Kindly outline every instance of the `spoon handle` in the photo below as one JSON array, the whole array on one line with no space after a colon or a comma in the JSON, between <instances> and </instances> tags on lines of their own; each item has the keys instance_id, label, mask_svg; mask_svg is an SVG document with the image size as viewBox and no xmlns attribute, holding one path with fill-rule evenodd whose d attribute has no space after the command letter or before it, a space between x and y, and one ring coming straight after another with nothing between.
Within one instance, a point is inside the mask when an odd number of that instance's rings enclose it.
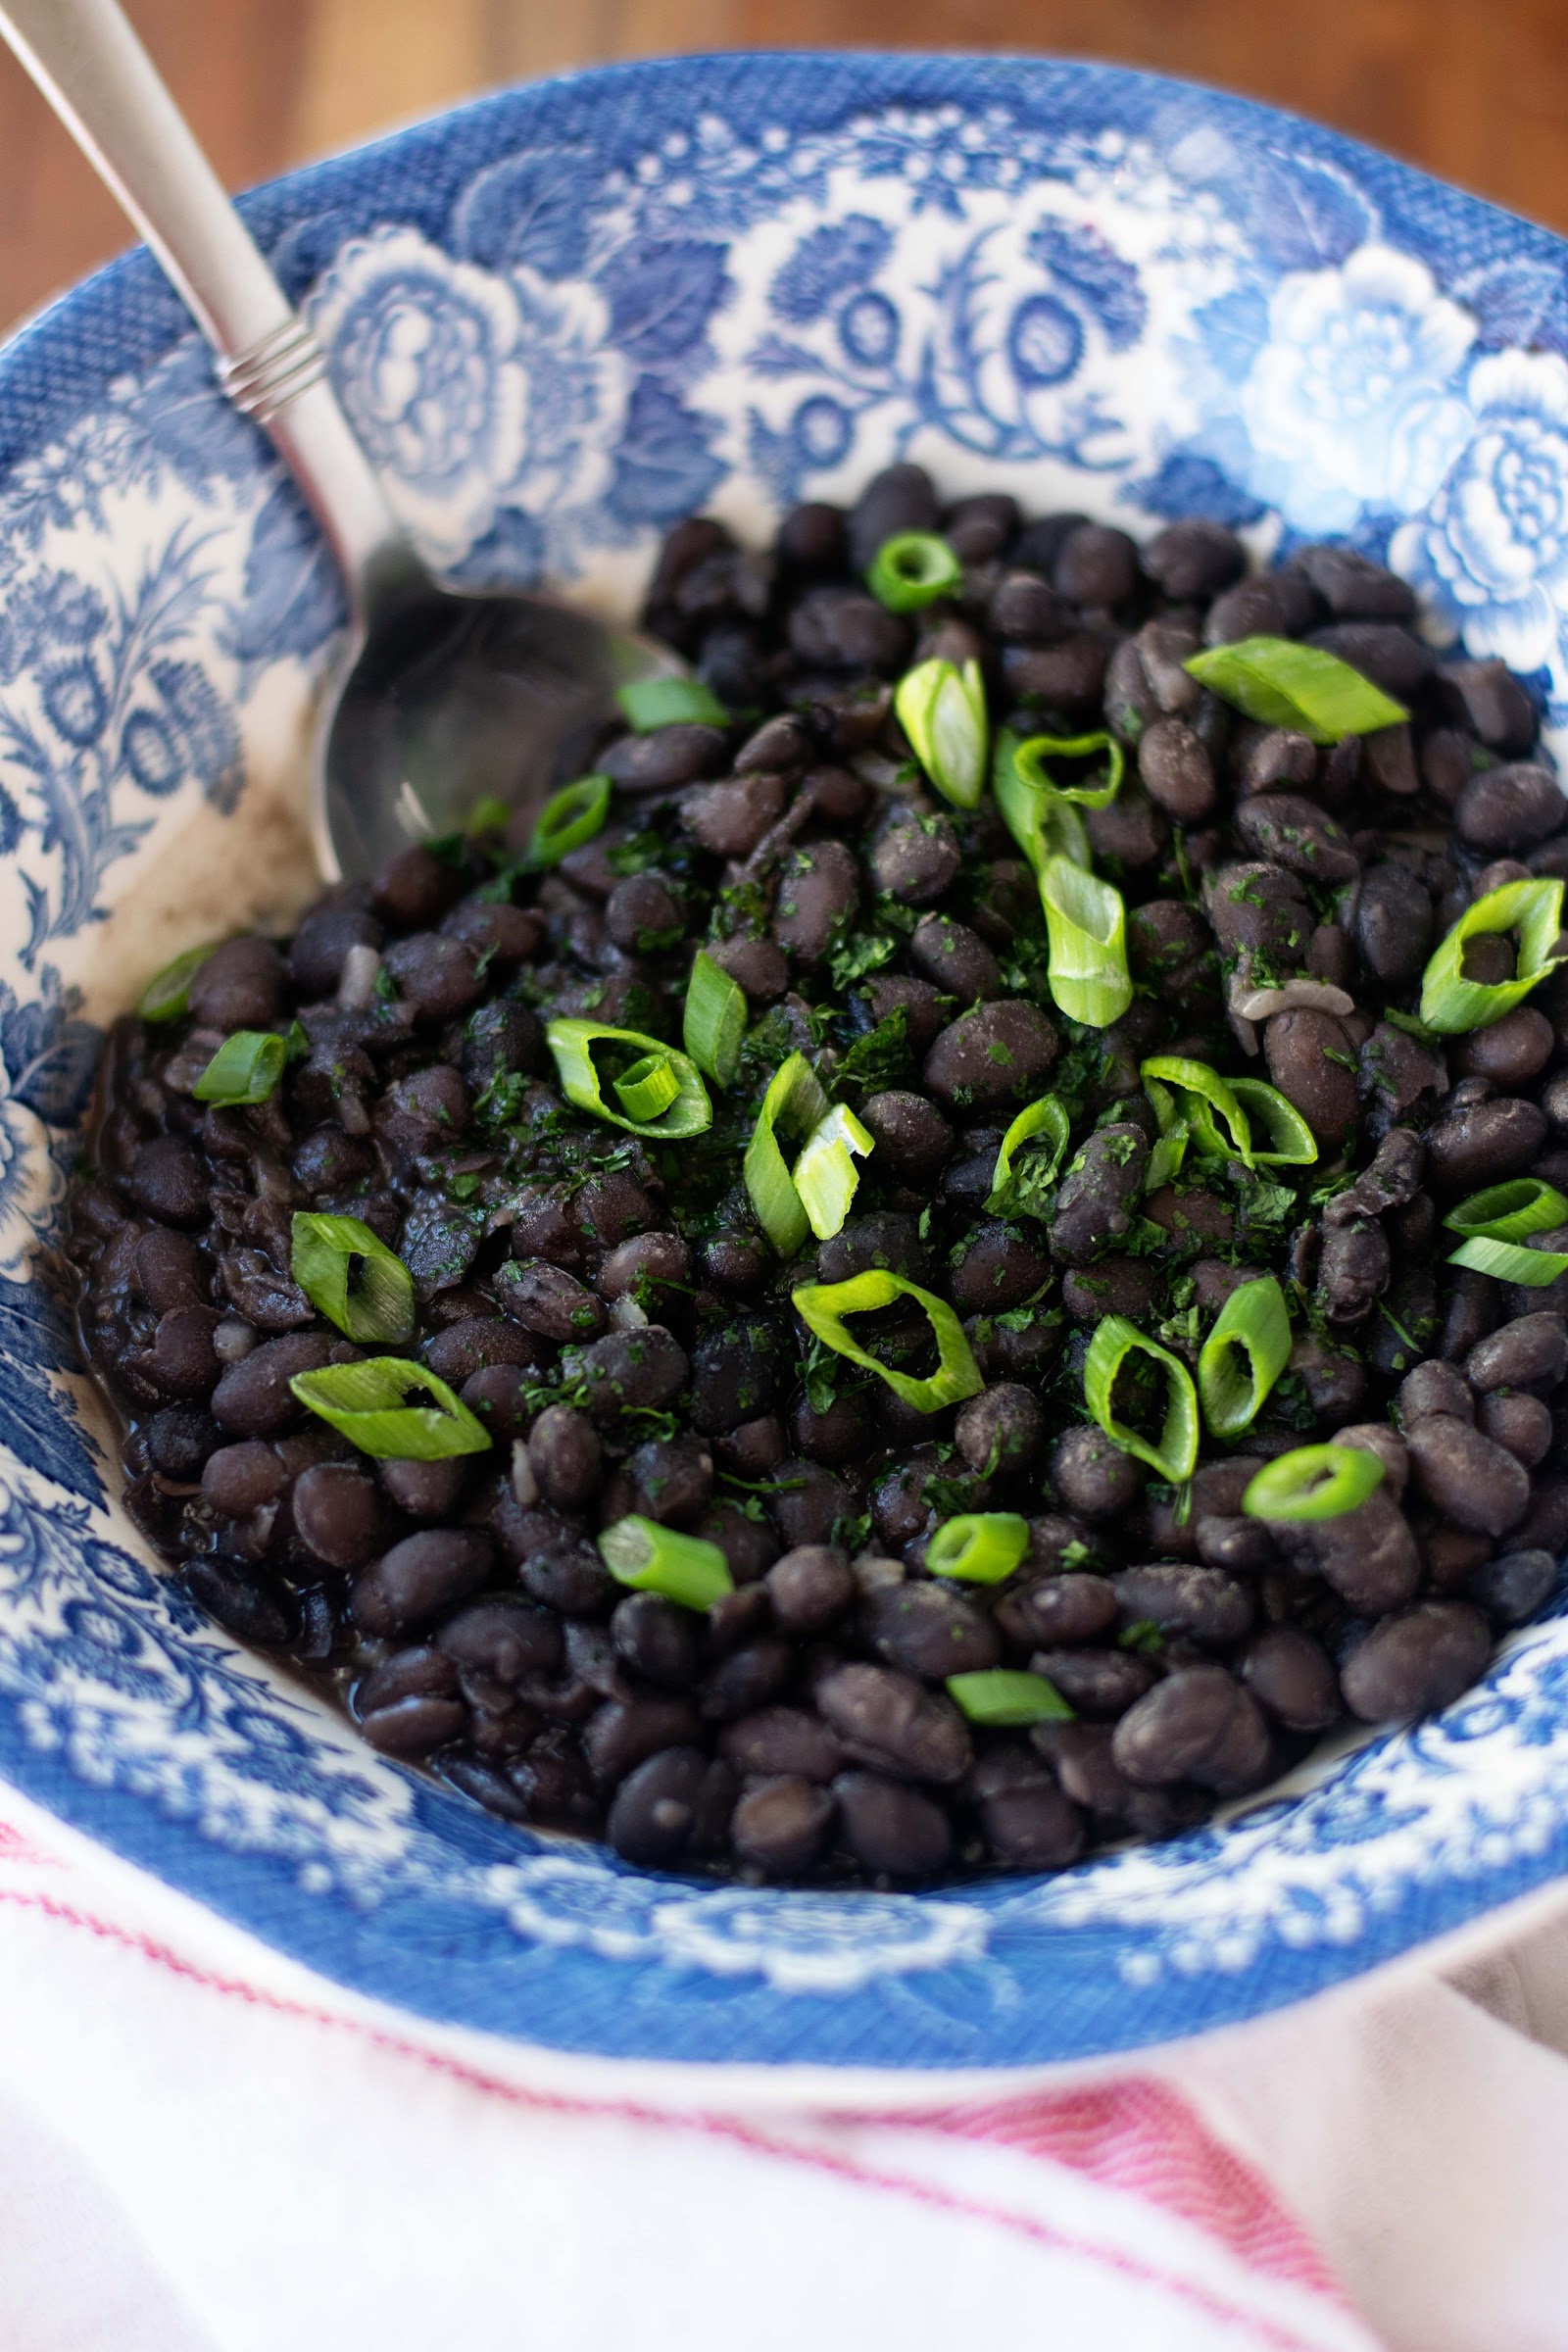
<instances>
[{"instance_id":1,"label":"spoon handle","mask_svg":"<svg viewBox=\"0 0 1568 2352\"><path fill-rule=\"evenodd\" d=\"M371 606L423 576L326 377L324 359L307 324L292 308L116 0L0 0L0 31L138 228L219 357L219 377L232 402L266 428L312 507L342 567L352 610L362 626Z\"/></svg>"}]
</instances>

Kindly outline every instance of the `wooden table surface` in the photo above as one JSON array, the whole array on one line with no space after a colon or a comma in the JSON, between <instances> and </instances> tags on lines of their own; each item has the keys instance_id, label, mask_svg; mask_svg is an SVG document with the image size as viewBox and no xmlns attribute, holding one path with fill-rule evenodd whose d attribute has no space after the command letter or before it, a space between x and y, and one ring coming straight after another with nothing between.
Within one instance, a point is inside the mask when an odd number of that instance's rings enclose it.
<instances>
[{"instance_id":1,"label":"wooden table surface","mask_svg":"<svg viewBox=\"0 0 1568 2352\"><path fill-rule=\"evenodd\" d=\"M128 0L138 25L223 177L235 187L482 89L582 63L684 50L809 45L1009 49L1113 59L1161 69L1283 103L1391 150L1553 226L1568 231L1568 0ZM17 318L125 242L118 214L7 53L0 56L0 321Z\"/></svg>"}]
</instances>

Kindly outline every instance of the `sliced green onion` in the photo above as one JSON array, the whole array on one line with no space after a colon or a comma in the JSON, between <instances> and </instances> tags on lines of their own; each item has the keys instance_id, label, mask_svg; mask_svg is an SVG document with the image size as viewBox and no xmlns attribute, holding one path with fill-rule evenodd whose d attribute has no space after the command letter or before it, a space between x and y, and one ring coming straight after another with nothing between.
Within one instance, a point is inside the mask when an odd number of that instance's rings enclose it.
<instances>
[{"instance_id":1,"label":"sliced green onion","mask_svg":"<svg viewBox=\"0 0 1568 2352\"><path fill-rule=\"evenodd\" d=\"M793 1304L814 1336L837 1354L874 1374L914 1410L930 1413L978 1394L985 1385L957 1316L948 1303L890 1270L875 1269L833 1285L807 1285L792 1291ZM891 1369L855 1341L844 1319L853 1314L877 1311L904 1298L914 1300L927 1316L938 1350L938 1370L922 1379Z\"/></svg>"},{"instance_id":2,"label":"sliced green onion","mask_svg":"<svg viewBox=\"0 0 1568 2352\"><path fill-rule=\"evenodd\" d=\"M1478 1236L1465 1242L1446 1262L1480 1272L1498 1280L1530 1288L1544 1288L1568 1271L1568 1253L1539 1250L1513 1242Z\"/></svg>"},{"instance_id":3,"label":"sliced green onion","mask_svg":"<svg viewBox=\"0 0 1568 2352\"><path fill-rule=\"evenodd\" d=\"M228 1107L259 1104L269 1100L275 1090L287 1060L287 1041L275 1032L239 1031L228 1037L212 1057L190 1090L195 1100Z\"/></svg>"},{"instance_id":4,"label":"sliced green onion","mask_svg":"<svg viewBox=\"0 0 1568 2352\"><path fill-rule=\"evenodd\" d=\"M1289 1312L1281 1286L1273 1276L1265 1276L1240 1286L1225 1302L1199 1356L1198 1382L1204 1417L1211 1431L1220 1438L1236 1438L1250 1426L1289 1362L1292 1345Z\"/></svg>"},{"instance_id":5,"label":"sliced green onion","mask_svg":"<svg viewBox=\"0 0 1568 2352\"><path fill-rule=\"evenodd\" d=\"M1346 736L1371 733L1408 719L1408 710L1349 664L1328 651L1282 638L1259 636L1204 650L1187 661L1184 668L1204 686L1258 723L1301 732L1320 745L1331 745Z\"/></svg>"},{"instance_id":6,"label":"sliced green onion","mask_svg":"<svg viewBox=\"0 0 1568 2352\"><path fill-rule=\"evenodd\" d=\"M748 1022L747 999L736 981L705 951L697 951L684 1004L683 1040L685 1051L703 1072L721 1087L728 1087L737 1072Z\"/></svg>"},{"instance_id":7,"label":"sliced green onion","mask_svg":"<svg viewBox=\"0 0 1568 2352\"><path fill-rule=\"evenodd\" d=\"M1052 857L1061 856L1086 868L1092 863L1091 846L1084 823L1075 807L1061 794L1024 774L1018 764L1019 739L1006 729L998 735L992 774L993 794L1011 835L1039 880Z\"/></svg>"},{"instance_id":8,"label":"sliced green onion","mask_svg":"<svg viewBox=\"0 0 1568 2352\"><path fill-rule=\"evenodd\" d=\"M1019 775L1025 783L1065 802L1096 809L1107 808L1120 790L1125 768L1125 752L1119 740L1102 730L1076 738L1060 739L1040 733L1017 742L1012 756ZM1062 786L1055 782L1047 763L1050 760L1088 760L1104 753L1106 760L1106 781L1097 786Z\"/></svg>"},{"instance_id":9,"label":"sliced green onion","mask_svg":"<svg viewBox=\"0 0 1568 2352\"><path fill-rule=\"evenodd\" d=\"M812 1232L818 1240L830 1239L842 1229L860 1180L854 1158L867 1156L874 1148L874 1139L854 1112L843 1105L835 1105L812 1131L793 1169L792 1181Z\"/></svg>"},{"instance_id":10,"label":"sliced green onion","mask_svg":"<svg viewBox=\"0 0 1568 2352\"><path fill-rule=\"evenodd\" d=\"M1028 1551L1030 1539L1027 1521L1015 1512L991 1512L957 1515L941 1524L926 1545L926 1566L931 1574L985 1585L998 1584L1011 1574Z\"/></svg>"},{"instance_id":11,"label":"sliced green onion","mask_svg":"<svg viewBox=\"0 0 1568 2352\"><path fill-rule=\"evenodd\" d=\"M1065 1107L1055 1096L1048 1095L1018 1113L1004 1134L993 1174L992 1190L986 1203L988 1214L1019 1213L1045 1217L1045 1194L1057 1174L1070 1143L1070 1124ZM1028 1188L1014 1175L1013 1160L1019 1150L1037 1136L1046 1137L1050 1151L1033 1156L1027 1164Z\"/></svg>"},{"instance_id":12,"label":"sliced green onion","mask_svg":"<svg viewBox=\"0 0 1568 2352\"><path fill-rule=\"evenodd\" d=\"M641 735L672 724L697 723L728 728L729 713L707 685L691 677L669 676L632 680L617 688L616 700L630 727Z\"/></svg>"},{"instance_id":13,"label":"sliced green onion","mask_svg":"<svg viewBox=\"0 0 1568 2352\"><path fill-rule=\"evenodd\" d=\"M1562 925L1563 880L1543 878L1507 883L1485 895L1466 910L1442 941L1424 969L1419 1016L1427 1027L1444 1035L1465 1034L1490 1025L1518 1004L1563 959L1551 953ZM1517 932L1518 946L1515 979L1487 985L1463 977L1464 948L1473 938Z\"/></svg>"},{"instance_id":14,"label":"sliced green onion","mask_svg":"<svg viewBox=\"0 0 1568 2352\"><path fill-rule=\"evenodd\" d=\"M1184 1485L1196 1467L1200 1437L1199 1401L1190 1371L1179 1358L1142 1334L1128 1319L1112 1314L1100 1323L1086 1356L1083 1375L1085 1400L1093 1419L1115 1444L1155 1469L1169 1484ZM1113 1405L1115 1384L1124 1364L1138 1352L1150 1356L1164 1372L1167 1395L1166 1412L1158 1444L1152 1444L1116 1417Z\"/></svg>"},{"instance_id":15,"label":"sliced green onion","mask_svg":"<svg viewBox=\"0 0 1568 2352\"><path fill-rule=\"evenodd\" d=\"M371 1458L430 1461L488 1450L493 1441L481 1422L431 1370L412 1358L382 1356L297 1374L289 1383L294 1397ZM417 1394L433 1401L419 1405L407 1400Z\"/></svg>"},{"instance_id":16,"label":"sliced green onion","mask_svg":"<svg viewBox=\"0 0 1568 2352\"><path fill-rule=\"evenodd\" d=\"M417 1326L414 1286L409 1268L367 1224L351 1216L295 1211L291 1230L291 1274L315 1307L356 1343L406 1344Z\"/></svg>"},{"instance_id":17,"label":"sliced green onion","mask_svg":"<svg viewBox=\"0 0 1568 2352\"><path fill-rule=\"evenodd\" d=\"M917 665L901 680L894 697L897 716L929 780L952 805L967 808L978 806L985 782L989 725L984 683L979 662L972 660L959 666L949 661L934 659Z\"/></svg>"},{"instance_id":18,"label":"sliced green onion","mask_svg":"<svg viewBox=\"0 0 1568 2352\"><path fill-rule=\"evenodd\" d=\"M1018 1670L989 1669L947 1677L946 1690L968 1721L988 1727L1018 1727L1046 1721L1064 1722L1075 1720L1074 1711L1050 1681L1040 1675Z\"/></svg>"},{"instance_id":19,"label":"sliced green onion","mask_svg":"<svg viewBox=\"0 0 1568 2352\"><path fill-rule=\"evenodd\" d=\"M677 1099L681 1086L666 1052L645 1054L613 1081L614 1092L628 1119L641 1124L655 1120Z\"/></svg>"},{"instance_id":20,"label":"sliced green onion","mask_svg":"<svg viewBox=\"0 0 1568 2352\"><path fill-rule=\"evenodd\" d=\"M1250 1165L1252 1157L1250 1124L1231 1085L1206 1063L1179 1056L1153 1056L1140 1064L1140 1075L1147 1087L1151 1081L1187 1099L1180 1103L1181 1117L1200 1152L1208 1157L1237 1158ZM1159 1100L1151 1095L1163 1132L1167 1123ZM1230 1134L1223 1136L1212 1115L1218 1112Z\"/></svg>"},{"instance_id":21,"label":"sliced green onion","mask_svg":"<svg viewBox=\"0 0 1568 2352\"><path fill-rule=\"evenodd\" d=\"M780 1066L769 1083L743 1159L743 1176L748 1196L765 1235L781 1257L791 1258L804 1247L809 1228L809 1219L777 1141L776 1128L797 1135L808 1135L828 1114L830 1104L820 1082L803 1054L795 1053Z\"/></svg>"},{"instance_id":22,"label":"sliced green onion","mask_svg":"<svg viewBox=\"0 0 1568 2352\"><path fill-rule=\"evenodd\" d=\"M882 544L865 576L872 594L890 611L901 612L921 609L959 586L964 571L960 561L947 541L932 532L910 531L892 536Z\"/></svg>"},{"instance_id":23,"label":"sliced green onion","mask_svg":"<svg viewBox=\"0 0 1568 2352\"><path fill-rule=\"evenodd\" d=\"M555 866L571 852L585 845L602 830L609 812L613 787L609 775L588 774L564 787L546 803L532 829L523 861L525 867L537 870Z\"/></svg>"},{"instance_id":24,"label":"sliced green onion","mask_svg":"<svg viewBox=\"0 0 1568 2352\"><path fill-rule=\"evenodd\" d=\"M735 1589L725 1553L712 1542L686 1535L638 1514L629 1514L599 1535L598 1545L606 1565L616 1581L637 1591L652 1591L687 1609L705 1611Z\"/></svg>"},{"instance_id":25,"label":"sliced green onion","mask_svg":"<svg viewBox=\"0 0 1568 2352\"><path fill-rule=\"evenodd\" d=\"M712 1106L699 1070L689 1056L650 1036L579 1019L555 1019L546 1024L546 1040L555 1060L563 1091L574 1105L634 1134L662 1141L679 1141L707 1132L712 1122ZM647 1120L612 1108L604 1100L603 1081L594 1061L594 1049L607 1047L627 1050L637 1056L662 1057L676 1083L676 1092L660 1113Z\"/></svg>"},{"instance_id":26,"label":"sliced green onion","mask_svg":"<svg viewBox=\"0 0 1568 2352\"><path fill-rule=\"evenodd\" d=\"M210 943L184 952L163 967L147 985L138 1001L137 1012L144 1021L159 1023L172 1021L187 1012L190 983L214 952L214 945Z\"/></svg>"},{"instance_id":27,"label":"sliced green onion","mask_svg":"<svg viewBox=\"0 0 1568 2352\"><path fill-rule=\"evenodd\" d=\"M1308 1522L1334 1519L1360 1506L1382 1484L1386 1474L1382 1460L1372 1452L1332 1443L1298 1447L1272 1460L1252 1477L1242 1497L1242 1512L1268 1521Z\"/></svg>"},{"instance_id":28,"label":"sliced green onion","mask_svg":"<svg viewBox=\"0 0 1568 2352\"><path fill-rule=\"evenodd\" d=\"M1462 1201L1444 1218L1445 1225L1466 1239L1482 1237L1508 1242L1522 1241L1535 1233L1568 1224L1568 1198L1539 1178L1525 1177L1492 1187Z\"/></svg>"},{"instance_id":29,"label":"sliced green onion","mask_svg":"<svg viewBox=\"0 0 1568 2352\"><path fill-rule=\"evenodd\" d=\"M512 811L508 804L495 795L486 795L475 802L464 821L464 833L470 839L481 839L488 835L505 831L511 819Z\"/></svg>"},{"instance_id":30,"label":"sliced green onion","mask_svg":"<svg viewBox=\"0 0 1568 2352\"><path fill-rule=\"evenodd\" d=\"M1252 1138L1248 1161L1254 1166L1314 1164L1320 1155L1317 1141L1304 1118L1281 1092L1263 1081L1247 1077L1228 1080L1229 1090L1245 1113ZM1260 1149L1256 1139L1259 1132L1267 1138L1268 1149Z\"/></svg>"},{"instance_id":31,"label":"sliced green onion","mask_svg":"<svg viewBox=\"0 0 1568 2352\"><path fill-rule=\"evenodd\" d=\"M1120 892L1063 856L1049 858L1039 881L1049 936L1048 977L1053 997L1062 1012L1090 1027L1104 1028L1118 1019L1132 1004L1133 990L1127 962L1125 905Z\"/></svg>"}]
</instances>

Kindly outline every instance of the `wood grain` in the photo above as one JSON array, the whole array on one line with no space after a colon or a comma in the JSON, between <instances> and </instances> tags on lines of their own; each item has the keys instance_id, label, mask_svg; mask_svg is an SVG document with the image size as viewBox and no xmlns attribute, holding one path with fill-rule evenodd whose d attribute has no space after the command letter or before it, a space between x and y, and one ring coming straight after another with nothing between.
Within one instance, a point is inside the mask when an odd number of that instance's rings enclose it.
<instances>
[{"instance_id":1,"label":"wood grain","mask_svg":"<svg viewBox=\"0 0 1568 2352\"><path fill-rule=\"evenodd\" d=\"M1233 88L1298 108L1568 232L1568 7L1563 0L130 0L139 27L225 179L238 186L484 88L601 59L710 49L837 45L1039 51L1123 60ZM0 320L15 320L125 242L115 210L8 55L0 54Z\"/></svg>"}]
</instances>

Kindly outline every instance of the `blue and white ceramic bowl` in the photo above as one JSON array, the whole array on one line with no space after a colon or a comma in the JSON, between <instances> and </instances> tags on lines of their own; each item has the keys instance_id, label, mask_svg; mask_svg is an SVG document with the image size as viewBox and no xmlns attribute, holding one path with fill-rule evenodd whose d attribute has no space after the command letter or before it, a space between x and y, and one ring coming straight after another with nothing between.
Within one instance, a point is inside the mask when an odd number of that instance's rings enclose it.
<instances>
[{"instance_id":1,"label":"blue and white ceramic bowl","mask_svg":"<svg viewBox=\"0 0 1568 2352\"><path fill-rule=\"evenodd\" d=\"M520 1834L368 1751L345 1725L199 1617L157 1570L116 1503L113 1460L49 1281L51 1246L103 1025L172 951L256 914L283 922L312 891L297 787L303 744L341 617L337 582L267 445L220 400L203 346L144 254L97 275L0 354L0 1770L62 1817L340 1982L435 2018L595 2056L862 2070L996 2069L1104 2055L1261 2013L1355 1976L1543 1885L1568 1866L1568 1618L1555 1614L1514 1639L1481 1685L1433 1723L1379 1738L1233 1822L1051 1877L897 1897L746 1890L636 1874L596 1849ZM249 219L330 348L340 395L418 544L455 580L555 583L604 610L632 611L661 529L701 506L760 538L784 502L844 497L894 456L920 459L947 492L1005 486L1033 512L1076 508L1145 533L1191 512L1246 527L1260 551L1340 533L1420 583L1435 633L1528 674L1558 730L1568 726L1568 270L1559 241L1411 171L1260 107L1128 73L1029 61L805 56L708 59L597 72L493 99L291 178L251 200Z\"/></svg>"}]
</instances>

